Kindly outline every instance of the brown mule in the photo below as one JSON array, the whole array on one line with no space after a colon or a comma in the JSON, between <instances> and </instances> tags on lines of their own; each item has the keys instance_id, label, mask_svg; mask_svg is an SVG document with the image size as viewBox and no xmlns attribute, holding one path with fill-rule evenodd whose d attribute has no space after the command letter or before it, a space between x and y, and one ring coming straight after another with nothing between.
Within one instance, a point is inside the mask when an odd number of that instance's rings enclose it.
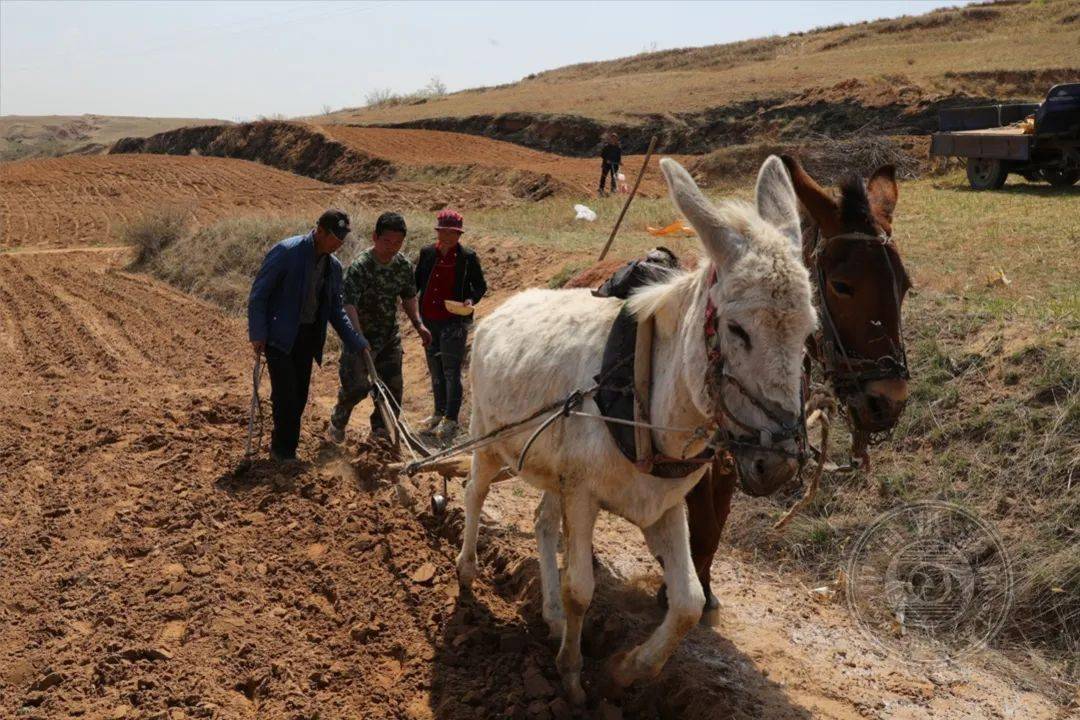
<instances>
[{"instance_id":1,"label":"brown mule","mask_svg":"<svg viewBox=\"0 0 1080 720\"><path fill-rule=\"evenodd\" d=\"M901 306L911 283L892 237L893 212L899 195L893 165L881 167L866 180L855 176L841 184L838 198L819 186L792 156L780 156L792 177L795 191L805 211L802 222L804 258L816 287L822 331L808 345L809 354L818 365L846 411L853 435L853 452L868 466L867 447L896 424L906 404L908 373L901 326ZM731 463L716 462L686 497L693 564L707 596L703 621L714 623L718 602L710 587L710 570L730 508L736 477Z\"/></svg>"}]
</instances>

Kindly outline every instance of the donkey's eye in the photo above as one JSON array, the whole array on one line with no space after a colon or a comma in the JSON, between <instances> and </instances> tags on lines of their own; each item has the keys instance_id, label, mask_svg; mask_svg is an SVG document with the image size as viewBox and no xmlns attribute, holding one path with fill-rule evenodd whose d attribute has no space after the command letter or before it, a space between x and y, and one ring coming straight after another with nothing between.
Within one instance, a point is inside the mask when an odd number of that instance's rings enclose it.
<instances>
[{"instance_id":1,"label":"donkey's eye","mask_svg":"<svg viewBox=\"0 0 1080 720\"><path fill-rule=\"evenodd\" d=\"M738 324L733 322L728 324L728 328L730 332L740 338L746 345L748 349L751 347L751 341L748 333Z\"/></svg>"},{"instance_id":2,"label":"donkey's eye","mask_svg":"<svg viewBox=\"0 0 1080 720\"><path fill-rule=\"evenodd\" d=\"M853 296L854 294L854 289L849 284L838 281L832 281L831 285L834 291L840 295Z\"/></svg>"}]
</instances>

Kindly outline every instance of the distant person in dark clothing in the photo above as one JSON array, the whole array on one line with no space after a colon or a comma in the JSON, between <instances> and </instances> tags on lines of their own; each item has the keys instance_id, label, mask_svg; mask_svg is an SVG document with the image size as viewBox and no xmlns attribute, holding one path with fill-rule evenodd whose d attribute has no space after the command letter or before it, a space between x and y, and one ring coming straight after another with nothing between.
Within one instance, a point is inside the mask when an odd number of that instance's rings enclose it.
<instances>
[{"instance_id":1,"label":"distant person in dark clothing","mask_svg":"<svg viewBox=\"0 0 1080 720\"><path fill-rule=\"evenodd\" d=\"M599 189L601 196L604 192L605 180L610 172L610 186L612 194L617 191L617 184L622 152L618 137L615 133L610 133L601 150L602 168Z\"/></svg>"},{"instance_id":2,"label":"distant person in dark clothing","mask_svg":"<svg viewBox=\"0 0 1080 720\"><path fill-rule=\"evenodd\" d=\"M248 305L248 333L255 355L265 353L270 376L273 425L270 454L277 461L294 460L300 433L301 419L307 400L313 361L321 363L327 323L331 324L349 350L359 353L369 346L367 340L351 323L342 303L342 266L333 253L341 247L350 231L349 217L340 210L326 210L310 233L282 240L268 252L252 285Z\"/></svg>"},{"instance_id":3,"label":"distant person in dark clothing","mask_svg":"<svg viewBox=\"0 0 1080 720\"><path fill-rule=\"evenodd\" d=\"M441 440L452 439L459 431L458 423L463 394L461 375L472 309L488 291L477 253L459 242L464 231L462 215L452 210L442 210L436 218L436 243L422 248L417 262L415 282L420 296L420 312L423 322L431 330L432 342L425 348L434 398L434 413L422 423L422 429L433 433ZM447 307L449 300L457 313Z\"/></svg>"},{"instance_id":4,"label":"distant person in dark clothing","mask_svg":"<svg viewBox=\"0 0 1080 720\"><path fill-rule=\"evenodd\" d=\"M618 270L596 290L592 294L596 297L612 297L626 299L632 291L645 284L664 281L671 271L679 267L677 258L671 250L665 247L660 246L649 251L643 259L631 261Z\"/></svg>"}]
</instances>

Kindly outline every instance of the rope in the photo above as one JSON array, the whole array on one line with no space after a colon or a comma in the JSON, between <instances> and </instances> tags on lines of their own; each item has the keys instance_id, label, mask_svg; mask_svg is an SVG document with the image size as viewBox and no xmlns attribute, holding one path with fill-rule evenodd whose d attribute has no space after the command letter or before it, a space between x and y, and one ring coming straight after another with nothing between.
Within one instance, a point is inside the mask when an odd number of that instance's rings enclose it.
<instances>
[{"instance_id":1,"label":"rope","mask_svg":"<svg viewBox=\"0 0 1080 720\"><path fill-rule=\"evenodd\" d=\"M807 427L813 424L817 418L821 418L822 436L822 447L818 457L818 465L811 479L811 483L803 495L787 512L783 517L774 524L773 530L780 530L790 522L793 517L810 503L815 496L827 461L829 426L829 415L819 408L813 412L806 422Z\"/></svg>"},{"instance_id":2,"label":"rope","mask_svg":"<svg viewBox=\"0 0 1080 720\"><path fill-rule=\"evenodd\" d=\"M587 413L575 410L567 414L575 416L603 420L611 423L629 426L647 428L664 432L683 433L698 433L701 429L701 425L697 428L674 427L658 425L637 421L621 419L598 414Z\"/></svg>"},{"instance_id":3,"label":"rope","mask_svg":"<svg viewBox=\"0 0 1080 720\"><path fill-rule=\"evenodd\" d=\"M546 412L555 411L543 418L540 425L526 443L519 457L516 471L521 472L525 456L535 440L559 418L573 416L621 424L648 428L665 432L689 433L697 437L701 436L702 427L692 428L671 427L621 419L594 413L588 413L572 409L583 402L585 398L592 395L599 388L595 387L587 391L576 391L564 400L551 404L522 421L501 426L479 438L461 443L432 454L424 459L415 461L406 466L405 471L410 476L446 458L464 454L501 441L506 438L530 430L529 424L539 419Z\"/></svg>"},{"instance_id":4,"label":"rope","mask_svg":"<svg viewBox=\"0 0 1080 720\"><path fill-rule=\"evenodd\" d=\"M507 436L528 430L525 426L557 408L562 408L566 402L566 398L543 407L524 419L501 426L478 438L474 438L434 453L423 460L411 463L405 468L405 472L410 476L441 459L458 455L498 442ZM599 386L595 386L587 391L575 391L575 393L582 392L582 397L588 396L596 392Z\"/></svg>"}]
</instances>

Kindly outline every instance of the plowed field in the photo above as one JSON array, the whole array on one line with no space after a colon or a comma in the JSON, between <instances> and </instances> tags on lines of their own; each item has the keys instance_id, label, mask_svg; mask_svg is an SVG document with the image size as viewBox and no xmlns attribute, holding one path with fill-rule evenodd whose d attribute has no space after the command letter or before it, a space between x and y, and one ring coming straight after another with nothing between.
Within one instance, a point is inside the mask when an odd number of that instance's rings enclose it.
<instances>
[{"instance_id":1,"label":"plowed field","mask_svg":"<svg viewBox=\"0 0 1080 720\"><path fill-rule=\"evenodd\" d=\"M571 158L534 150L515 144L472 135L431 130L377 128L340 125L324 125L319 130L359 151L405 166L465 166L482 169L523 171L549 175L572 191L589 195L595 194L599 179L600 159ZM640 189L642 193L655 196L666 192L658 168L659 154L652 159ZM630 185L640 170L644 157L626 155L621 169Z\"/></svg>"},{"instance_id":2,"label":"plowed field","mask_svg":"<svg viewBox=\"0 0 1080 720\"><path fill-rule=\"evenodd\" d=\"M474 597L459 597L453 570L460 515L437 522L424 509L433 478L422 476L406 490L414 506L401 505L378 449L362 444L365 409L357 413L345 448L327 446L319 438L337 386L333 360L317 372L300 451L309 462L284 472L260 462L241 468L251 365L243 323L153 281L121 271L125 256L116 250L27 251L0 255L0 592L0 716L33 718L470 718L669 717L694 718L1052 718L1051 703L974 667L911 669L884 658L856 630L841 608L816 603L790 578L773 576L722 552L713 573L722 605L720 628L696 628L660 677L613 701L600 697L603 661L614 651L640 639L661 618L652 598L660 576L636 529L606 517L597 536L598 590L584 636L590 708L575 715L562 698L540 610L530 523L536 495L510 482L492 492L481 542L481 574ZM420 349L411 335L406 342L407 411L414 417L428 410ZM518 267L538 268L528 249L482 248L508 269L492 278L498 293L508 292Z\"/></svg>"},{"instance_id":3,"label":"plowed field","mask_svg":"<svg viewBox=\"0 0 1080 720\"><path fill-rule=\"evenodd\" d=\"M240 212L317 211L339 193L339 188L247 161L217 158L134 155L74 156L0 164L0 249L31 242L36 246L69 246L75 244L109 242L119 224L153 207L167 203L189 208L201 222Z\"/></svg>"},{"instance_id":4,"label":"plowed field","mask_svg":"<svg viewBox=\"0 0 1080 720\"><path fill-rule=\"evenodd\" d=\"M461 185L443 186L419 182L364 183L332 185L248 161L222 158L157 155L108 155L104 156L79 156L0 163L0 249L10 249L31 244L34 248L116 243L116 229L140 214L163 205L174 205L189 211L198 222L206 223L225 216L252 214L310 215L313 219L326 207L337 204L436 209L449 205L472 208L519 203L505 190Z\"/></svg>"}]
</instances>

